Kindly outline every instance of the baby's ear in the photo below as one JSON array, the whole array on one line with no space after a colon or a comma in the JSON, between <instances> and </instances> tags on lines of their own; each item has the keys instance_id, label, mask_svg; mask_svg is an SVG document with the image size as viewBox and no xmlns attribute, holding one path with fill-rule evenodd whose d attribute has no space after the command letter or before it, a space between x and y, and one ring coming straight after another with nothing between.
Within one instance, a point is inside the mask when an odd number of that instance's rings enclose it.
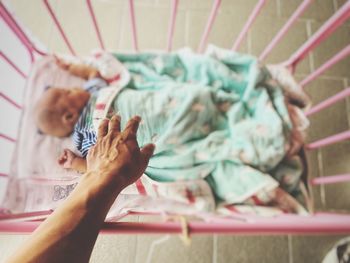
<instances>
[{"instance_id":1,"label":"baby's ear","mask_svg":"<svg viewBox=\"0 0 350 263\"><path fill-rule=\"evenodd\" d=\"M62 122L64 125L68 125L70 126L75 124L76 123L79 116L78 112L74 111L66 111L62 116Z\"/></svg>"}]
</instances>

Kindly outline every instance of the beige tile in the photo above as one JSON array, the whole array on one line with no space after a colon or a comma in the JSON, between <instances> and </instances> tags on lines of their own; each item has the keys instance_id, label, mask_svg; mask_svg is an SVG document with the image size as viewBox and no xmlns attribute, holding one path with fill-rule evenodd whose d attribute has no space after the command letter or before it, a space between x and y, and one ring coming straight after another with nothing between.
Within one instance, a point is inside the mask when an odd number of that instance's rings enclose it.
<instances>
[{"instance_id":1,"label":"beige tile","mask_svg":"<svg viewBox=\"0 0 350 263\"><path fill-rule=\"evenodd\" d=\"M51 32L53 29L53 23L43 3L43 1L39 0L28 1L22 0L7 0L3 2L10 10L14 12L15 16L24 27L36 37L39 41L47 46L48 41L51 36ZM56 1L50 1L51 5L56 5Z\"/></svg>"},{"instance_id":2,"label":"beige tile","mask_svg":"<svg viewBox=\"0 0 350 263\"><path fill-rule=\"evenodd\" d=\"M311 142L334 134L340 132L347 130L348 128L346 109L346 105L345 100L343 100L330 107L312 115L310 117L311 126L308 130L308 141ZM314 106L315 105L327 98L334 95L339 92L343 90L343 80L338 80L316 79L308 85L305 89L310 95Z\"/></svg>"},{"instance_id":3,"label":"beige tile","mask_svg":"<svg viewBox=\"0 0 350 263\"><path fill-rule=\"evenodd\" d=\"M308 174L309 179L317 177L322 176L321 172L319 168L318 151L319 150L317 150L313 151L307 152ZM321 211L325 210L325 204L322 199L322 194L323 189L321 188L324 186L315 185L317 186L311 186L310 184L310 192L313 199L315 212L316 211Z\"/></svg>"},{"instance_id":4,"label":"beige tile","mask_svg":"<svg viewBox=\"0 0 350 263\"><path fill-rule=\"evenodd\" d=\"M124 10L126 5L126 1L101 1L96 0L92 1L95 14L101 33L102 38L105 45L106 49L115 51L118 50L119 46L121 32L122 22L122 18ZM90 23L89 26L93 31L92 23Z\"/></svg>"},{"instance_id":5,"label":"beige tile","mask_svg":"<svg viewBox=\"0 0 350 263\"><path fill-rule=\"evenodd\" d=\"M256 0L252 1L234 0L236 1L222 1L218 14L208 39L208 43L212 43L225 48L231 48L256 4ZM189 37L188 44L193 48L197 48L205 28L210 13L210 9L189 11ZM276 15L277 11L275 1L268 1L259 15ZM242 43L242 45L239 50L241 52L248 52L247 35L246 38ZM254 22L253 27L256 26Z\"/></svg>"},{"instance_id":6,"label":"beige tile","mask_svg":"<svg viewBox=\"0 0 350 263\"><path fill-rule=\"evenodd\" d=\"M288 241L286 236L218 236L217 249L217 262L220 263L238 263L242 262L249 263L262 262L266 263L279 262L288 262L289 255L288 254Z\"/></svg>"},{"instance_id":7,"label":"beige tile","mask_svg":"<svg viewBox=\"0 0 350 263\"><path fill-rule=\"evenodd\" d=\"M113 235L99 235L97 240L93 251L90 262L94 263L94 262L98 263L103 262L103 263L134 262L135 257L136 241L136 235L125 235L115 234Z\"/></svg>"},{"instance_id":8,"label":"beige tile","mask_svg":"<svg viewBox=\"0 0 350 263\"><path fill-rule=\"evenodd\" d=\"M350 27L344 25L339 28L327 39L322 42L314 51L314 57L315 67L317 68L320 66L349 44L350 42ZM323 73L325 75L336 76L348 78L350 77L350 70L349 72L350 64L350 60L349 55L348 57L339 62L335 65L330 68ZM322 24L320 23L312 23L312 30L314 34Z\"/></svg>"},{"instance_id":9,"label":"beige tile","mask_svg":"<svg viewBox=\"0 0 350 263\"><path fill-rule=\"evenodd\" d=\"M189 245L185 244L179 235L165 235L152 234L148 235L137 235L136 263L153 262L167 262L171 263L184 262L196 262L200 263L211 262L213 250L213 237L205 235L197 235L191 236L191 244ZM140 222L164 222L163 218L159 216L140 216L139 218Z\"/></svg>"},{"instance_id":10,"label":"beige tile","mask_svg":"<svg viewBox=\"0 0 350 263\"><path fill-rule=\"evenodd\" d=\"M89 54L90 50L98 46L98 44L86 3L81 1L73 0L75 1L63 0L58 2L57 7L53 6L53 8L69 40L70 40L74 50L80 55L84 55ZM55 41L51 43L53 50L60 50L62 46L57 45ZM110 13L105 15L111 15Z\"/></svg>"},{"instance_id":11,"label":"beige tile","mask_svg":"<svg viewBox=\"0 0 350 263\"><path fill-rule=\"evenodd\" d=\"M167 238L165 235L139 235L137 238L137 242L136 263L153 262L159 262L176 263L180 262L189 263L201 263L212 262L213 244L213 236L195 236L191 237L191 245L189 246L185 245L178 235L172 235ZM153 251L151 248L153 243ZM164 240L164 243L159 241ZM145 261L149 259L151 261Z\"/></svg>"},{"instance_id":12,"label":"beige tile","mask_svg":"<svg viewBox=\"0 0 350 263\"><path fill-rule=\"evenodd\" d=\"M322 148L322 155L324 170L324 174L327 176L339 174L350 173L350 144L349 140L326 147ZM350 212L350 181L345 183L329 184L325 186L326 204L327 208L330 209L345 210Z\"/></svg>"},{"instance_id":13,"label":"beige tile","mask_svg":"<svg viewBox=\"0 0 350 263\"><path fill-rule=\"evenodd\" d=\"M331 235L329 236L293 236L292 239L293 262L300 263L320 263L324 257L327 253L338 240L344 237L339 235Z\"/></svg>"},{"instance_id":14,"label":"beige tile","mask_svg":"<svg viewBox=\"0 0 350 263\"><path fill-rule=\"evenodd\" d=\"M239 33L244 24L245 17L239 15L235 16L229 12L221 12L218 16L213 26L208 39L207 44L211 43L224 48L232 48L233 44ZM203 33L206 25L209 14L207 11L201 11L195 10L189 12L188 17L188 26L189 24L188 33L188 40L187 45L188 45L195 50L197 50ZM248 42L244 41L239 51L244 52L248 52L247 47L247 43ZM238 16L241 19L237 19Z\"/></svg>"},{"instance_id":15,"label":"beige tile","mask_svg":"<svg viewBox=\"0 0 350 263\"><path fill-rule=\"evenodd\" d=\"M196 9L210 9L212 6L214 1L212 0L181 0L183 1L179 1L179 5L178 8L183 10ZM162 0L158 0L158 3L163 2L170 2L170 0L165 0L167 1Z\"/></svg>"},{"instance_id":16,"label":"beige tile","mask_svg":"<svg viewBox=\"0 0 350 263\"><path fill-rule=\"evenodd\" d=\"M298 21L292 28L284 37L281 41L273 50L266 59L266 63L280 63L288 59L308 38L306 27L306 22ZM283 18L269 17L262 17L257 18L256 26L253 28L251 37L252 53L257 56L261 54L261 53L286 22L287 20ZM298 65L296 73L309 73L310 71L308 57L299 65Z\"/></svg>"},{"instance_id":17,"label":"beige tile","mask_svg":"<svg viewBox=\"0 0 350 263\"><path fill-rule=\"evenodd\" d=\"M230 1L222 1L221 8L220 10L228 12L231 12L233 16L240 15L244 16L245 17L244 22L246 22L249 16L258 2L257 0L232 0ZM265 3L259 14L259 16L276 16L278 11L277 10L277 2L273 0L274 1L265 1Z\"/></svg>"},{"instance_id":18,"label":"beige tile","mask_svg":"<svg viewBox=\"0 0 350 263\"><path fill-rule=\"evenodd\" d=\"M135 10L138 42L140 50L158 49L165 50L167 43L167 37L169 21L169 16L170 12L168 8L162 7L157 8L145 6L135 6ZM173 48L176 49L184 46L185 40L185 12L180 11L177 15L175 29L173 44ZM120 49L125 50L130 50L133 48L132 43L132 35L129 15L124 11L123 20L123 25L120 45Z\"/></svg>"},{"instance_id":19,"label":"beige tile","mask_svg":"<svg viewBox=\"0 0 350 263\"><path fill-rule=\"evenodd\" d=\"M307 19L320 20L320 21L328 19L334 12L334 7L333 0L315 0L310 4L308 8L301 17L302 18ZM279 0L280 2L281 17L290 17L296 9L303 1L304 0Z\"/></svg>"}]
</instances>

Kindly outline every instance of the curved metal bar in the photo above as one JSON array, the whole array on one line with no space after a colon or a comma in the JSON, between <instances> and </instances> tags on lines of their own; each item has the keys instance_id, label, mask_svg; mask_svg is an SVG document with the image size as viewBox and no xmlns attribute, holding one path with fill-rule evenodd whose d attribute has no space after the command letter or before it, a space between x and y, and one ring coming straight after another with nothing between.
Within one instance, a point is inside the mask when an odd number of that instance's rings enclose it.
<instances>
[{"instance_id":1,"label":"curved metal bar","mask_svg":"<svg viewBox=\"0 0 350 263\"><path fill-rule=\"evenodd\" d=\"M76 55L76 53L70 43L62 27L48 1L49 0L43 0L44 3L50 15L53 20L63 39L66 45L70 51L72 55Z\"/></svg>"},{"instance_id":2,"label":"curved metal bar","mask_svg":"<svg viewBox=\"0 0 350 263\"><path fill-rule=\"evenodd\" d=\"M129 0L129 10L131 23L132 29L132 37L134 50L137 51L139 50L138 47L137 33L136 24L134 8L134 4L133 0Z\"/></svg>"},{"instance_id":3,"label":"curved metal bar","mask_svg":"<svg viewBox=\"0 0 350 263\"><path fill-rule=\"evenodd\" d=\"M322 65L308 76L303 80L299 84L303 87L316 78L329 68L338 62L350 55L350 44L347 46Z\"/></svg>"},{"instance_id":4,"label":"curved metal bar","mask_svg":"<svg viewBox=\"0 0 350 263\"><path fill-rule=\"evenodd\" d=\"M302 45L295 53L291 55L286 64L295 68L297 64L301 61L307 56L309 52L319 45L322 41L328 37L341 25L350 17L350 1L347 1L342 7L319 28L317 32Z\"/></svg>"},{"instance_id":5,"label":"curved metal bar","mask_svg":"<svg viewBox=\"0 0 350 263\"><path fill-rule=\"evenodd\" d=\"M173 0L172 3L171 12L171 16L169 26L167 42L167 51L170 52L172 48L174 32L175 28L176 15L177 15L178 0Z\"/></svg>"},{"instance_id":6,"label":"curved metal bar","mask_svg":"<svg viewBox=\"0 0 350 263\"><path fill-rule=\"evenodd\" d=\"M300 216L296 215L280 216L274 217L273 219L269 218L254 217L248 222L241 222L233 221L229 219L218 222L211 223L205 222L190 222L185 226L179 222L144 223L132 222L109 222L104 224L101 230L101 234L156 234L179 234L183 233L183 228L186 227L189 234L262 234L266 235L275 234L303 234L350 233L350 215L334 214L326 214L319 213L309 216ZM29 233L35 230L41 223L40 221L28 222L12 222L0 221L0 232L23 233Z\"/></svg>"},{"instance_id":7,"label":"curved metal bar","mask_svg":"<svg viewBox=\"0 0 350 263\"><path fill-rule=\"evenodd\" d=\"M259 1L254 8L247 21L243 28L238 37L233 45L232 50L234 51L238 50L238 49L243 41L250 28L262 9L266 2L266 0L259 0Z\"/></svg>"},{"instance_id":8,"label":"curved metal bar","mask_svg":"<svg viewBox=\"0 0 350 263\"><path fill-rule=\"evenodd\" d=\"M336 143L341 141L350 139L350 130L348 131L342 132L335 135L331 136L325 138L314 142L306 145L306 149L309 150L317 149L322 147Z\"/></svg>"},{"instance_id":9,"label":"curved metal bar","mask_svg":"<svg viewBox=\"0 0 350 263\"><path fill-rule=\"evenodd\" d=\"M31 63L33 63L34 59L32 44L30 40L19 26L2 2L0 2L0 15L8 26L26 48L30 57Z\"/></svg>"},{"instance_id":10,"label":"curved metal bar","mask_svg":"<svg viewBox=\"0 0 350 263\"><path fill-rule=\"evenodd\" d=\"M0 138L2 138L10 142L15 143L16 141L16 140L2 133L0 133Z\"/></svg>"},{"instance_id":11,"label":"curved metal bar","mask_svg":"<svg viewBox=\"0 0 350 263\"><path fill-rule=\"evenodd\" d=\"M1 50L0 52L0 57L2 57L16 72L24 78L27 78L27 76L18 66L14 64L14 62L9 59ZM0 97L2 94L1 92Z\"/></svg>"},{"instance_id":12,"label":"curved metal bar","mask_svg":"<svg viewBox=\"0 0 350 263\"><path fill-rule=\"evenodd\" d=\"M93 7L91 1L92 0L86 0L86 1L90 15L92 19L92 20L97 36L101 49L105 50L105 48L100 31L98 25L96 17L94 13Z\"/></svg>"},{"instance_id":13,"label":"curved metal bar","mask_svg":"<svg viewBox=\"0 0 350 263\"><path fill-rule=\"evenodd\" d=\"M321 102L313 107L308 111L306 112L306 116L309 116L322 110L328 107L329 107L339 101L346 98L348 96L350 96L350 87L349 87L344 90L329 98Z\"/></svg>"},{"instance_id":14,"label":"curved metal bar","mask_svg":"<svg viewBox=\"0 0 350 263\"><path fill-rule=\"evenodd\" d=\"M198 52L200 53L203 52L205 46L210 32L214 23L215 19L217 15L218 10L221 3L221 0L215 0L212 7L211 12L209 17L203 34L198 48L197 51Z\"/></svg>"},{"instance_id":15,"label":"curved metal bar","mask_svg":"<svg viewBox=\"0 0 350 263\"><path fill-rule=\"evenodd\" d=\"M299 17L301 16L311 3L311 2L315 0L304 0L299 6L289 19L281 29L272 40L259 56L259 60L264 60L272 50L280 41L283 37L294 24Z\"/></svg>"},{"instance_id":16,"label":"curved metal bar","mask_svg":"<svg viewBox=\"0 0 350 263\"><path fill-rule=\"evenodd\" d=\"M312 185L329 184L345 182L349 182L350 180L350 174L341 174L337 175L327 176L321 177L317 177L310 180L310 182Z\"/></svg>"}]
</instances>

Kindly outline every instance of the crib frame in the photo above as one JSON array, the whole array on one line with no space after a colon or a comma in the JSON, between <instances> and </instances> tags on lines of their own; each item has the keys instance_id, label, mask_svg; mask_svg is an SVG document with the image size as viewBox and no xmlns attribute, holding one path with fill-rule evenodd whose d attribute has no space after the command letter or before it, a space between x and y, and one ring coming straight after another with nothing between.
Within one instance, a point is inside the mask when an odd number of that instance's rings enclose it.
<instances>
[{"instance_id":1,"label":"crib frame","mask_svg":"<svg viewBox=\"0 0 350 263\"><path fill-rule=\"evenodd\" d=\"M131 222L106 222L100 233L143 234L155 233L182 234L188 235L193 234L293 234L339 234L350 233L350 214L341 214L326 212L316 212L308 216L299 216L290 214L280 215L273 218L268 218L250 215L237 214L229 218L218 218L208 215L204 217L204 222L188 222L181 220L162 222L143 223ZM281 63L293 72L298 64L314 49L327 38L350 17L350 1L348 1L321 26L316 33L312 36L286 60ZM11 233L29 233L35 230L40 224L52 211L41 211L29 213L10 215L0 214L0 232ZM47 54L37 48L4 4L0 1L0 15L6 24L16 36L26 50L31 64L38 58ZM280 41L306 9L310 6L313 0L304 0L290 17L285 24L261 53L259 58L262 62ZM350 43L299 83L303 88L329 68L350 54ZM258 0L238 37L233 44L232 49L237 51L267 0ZM350 139L350 130L348 130L316 141L305 145L305 150L310 151L345 140ZM203 52L222 0L214 0L208 19L197 50L199 53ZM317 113L350 96L350 86L337 94L312 107L306 114L308 116ZM72 56L76 53L48 0L42 1ZM179 0L172 0L166 51L171 52ZM315 178L309 181L310 185L337 183L350 181L350 173ZM132 41L135 52L139 51L137 35L136 20L133 0L128 0L131 27L132 31ZM86 0L86 4L99 45L101 49L105 48L91 0ZM8 66L18 73L18 77L26 79L28 75L1 50L0 56ZM0 92L1 103L8 103L13 106L14 110L22 110L22 106L17 103L5 93ZM15 143L17 139L0 132L0 139ZM137 215L155 215L150 213L140 213L130 212L122 216ZM8 173L0 171L0 177L8 177Z\"/></svg>"}]
</instances>

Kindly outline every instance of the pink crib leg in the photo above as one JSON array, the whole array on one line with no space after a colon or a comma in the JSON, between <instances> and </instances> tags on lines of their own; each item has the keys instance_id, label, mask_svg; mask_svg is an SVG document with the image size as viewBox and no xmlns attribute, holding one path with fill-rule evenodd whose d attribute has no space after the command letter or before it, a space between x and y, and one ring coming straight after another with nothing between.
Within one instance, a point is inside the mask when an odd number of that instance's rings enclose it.
<instances>
[{"instance_id":1,"label":"pink crib leg","mask_svg":"<svg viewBox=\"0 0 350 263\"><path fill-rule=\"evenodd\" d=\"M135 15L134 8L134 4L133 0L129 0L129 10L131 23L132 29L132 37L134 50L136 51L140 50L138 48L137 33L136 26Z\"/></svg>"},{"instance_id":2,"label":"pink crib leg","mask_svg":"<svg viewBox=\"0 0 350 263\"><path fill-rule=\"evenodd\" d=\"M0 138L2 138L8 141L15 143L16 141L16 140L2 133L0 133Z\"/></svg>"},{"instance_id":3,"label":"pink crib leg","mask_svg":"<svg viewBox=\"0 0 350 263\"><path fill-rule=\"evenodd\" d=\"M306 149L311 150L319 148L332 144L345 140L350 139L350 130L331 136L306 145Z\"/></svg>"},{"instance_id":4,"label":"pink crib leg","mask_svg":"<svg viewBox=\"0 0 350 263\"><path fill-rule=\"evenodd\" d=\"M215 0L212 7L210 15L208 20L203 34L198 48L197 51L198 53L202 53L204 50L205 45L207 41L208 37L214 23L215 19L217 15L218 10L221 3L221 0Z\"/></svg>"},{"instance_id":5,"label":"pink crib leg","mask_svg":"<svg viewBox=\"0 0 350 263\"><path fill-rule=\"evenodd\" d=\"M8 26L21 42L26 48L29 54L31 62L35 61L34 60L33 50L33 46L31 42L23 31L19 26L12 16L3 4L0 1L0 15Z\"/></svg>"},{"instance_id":6,"label":"pink crib leg","mask_svg":"<svg viewBox=\"0 0 350 263\"><path fill-rule=\"evenodd\" d=\"M176 16L177 14L178 0L173 0L172 2L171 15L169 27L168 33L167 44L167 51L170 52L172 48L173 37L174 33L175 25Z\"/></svg>"},{"instance_id":7,"label":"pink crib leg","mask_svg":"<svg viewBox=\"0 0 350 263\"><path fill-rule=\"evenodd\" d=\"M293 25L297 20L304 12L308 7L313 0L304 0L299 6L286 23L273 39L260 55L259 60L264 60L267 56L283 37Z\"/></svg>"},{"instance_id":8,"label":"pink crib leg","mask_svg":"<svg viewBox=\"0 0 350 263\"><path fill-rule=\"evenodd\" d=\"M215 233L220 234L297 234L343 233L341 234L350 233L350 216L346 215L325 213L306 216L289 215L291 216L279 216L272 218L263 218L255 217L248 223L234 221L234 222L207 223L205 222L191 222L186 226L188 230L189 234L211 234ZM115 223L109 222L104 224L101 233L108 234L142 234L159 233L178 234L183 232L183 225L178 222L148 223L122 222ZM28 233L33 231L39 226L41 222L0 222L0 232L23 233Z\"/></svg>"},{"instance_id":9,"label":"pink crib leg","mask_svg":"<svg viewBox=\"0 0 350 263\"><path fill-rule=\"evenodd\" d=\"M294 68L300 61L308 55L308 53L321 43L325 39L330 35L341 25L350 17L350 1L347 1L332 17L328 19L318 31L310 38L293 54L290 57L286 63Z\"/></svg>"},{"instance_id":10,"label":"pink crib leg","mask_svg":"<svg viewBox=\"0 0 350 263\"><path fill-rule=\"evenodd\" d=\"M22 106L21 106L14 101L3 93L1 91L0 93L0 97L4 99L9 103L18 109L22 109Z\"/></svg>"},{"instance_id":11,"label":"pink crib leg","mask_svg":"<svg viewBox=\"0 0 350 263\"><path fill-rule=\"evenodd\" d=\"M238 50L248 31L252 25L255 20L262 9L266 2L266 0L259 0L259 1L253 10L247 21L239 35L237 39L233 45L232 50L234 51Z\"/></svg>"},{"instance_id":12,"label":"pink crib leg","mask_svg":"<svg viewBox=\"0 0 350 263\"><path fill-rule=\"evenodd\" d=\"M101 49L105 49L101 34L99 29L98 25L94 12L93 7L91 3L91 0L86 0L86 1L90 15L92 19L95 30Z\"/></svg>"},{"instance_id":13,"label":"pink crib leg","mask_svg":"<svg viewBox=\"0 0 350 263\"><path fill-rule=\"evenodd\" d=\"M309 116L322 110L328 107L329 107L342 99L344 99L348 96L350 96L350 87L349 87L344 90L333 96L325 100L311 108L307 113L306 111L306 116Z\"/></svg>"},{"instance_id":14,"label":"pink crib leg","mask_svg":"<svg viewBox=\"0 0 350 263\"><path fill-rule=\"evenodd\" d=\"M303 86L303 87L316 78L320 75L326 70L341 60L345 58L350 55L350 44L347 46L330 59L325 63L313 72L310 75L300 82L300 85Z\"/></svg>"},{"instance_id":15,"label":"pink crib leg","mask_svg":"<svg viewBox=\"0 0 350 263\"><path fill-rule=\"evenodd\" d=\"M350 174L342 174L341 175L337 175L327 176L314 178L309 182L313 185L328 184L329 184L345 182L349 182L350 180Z\"/></svg>"},{"instance_id":16,"label":"pink crib leg","mask_svg":"<svg viewBox=\"0 0 350 263\"><path fill-rule=\"evenodd\" d=\"M50 15L59 31L66 45L70 51L72 55L76 55L76 53L72 47L62 27L50 5L48 0L43 0L44 3Z\"/></svg>"},{"instance_id":17,"label":"pink crib leg","mask_svg":"<svg viewBox=\"0 0 350 263\"><path fill-rule=\"evenodd\" d=\"M24 78L27 78L26 74L9 59L4 53L0 51L0 57L2 57L16 72Z\"/></svg>"}]
</instances>

